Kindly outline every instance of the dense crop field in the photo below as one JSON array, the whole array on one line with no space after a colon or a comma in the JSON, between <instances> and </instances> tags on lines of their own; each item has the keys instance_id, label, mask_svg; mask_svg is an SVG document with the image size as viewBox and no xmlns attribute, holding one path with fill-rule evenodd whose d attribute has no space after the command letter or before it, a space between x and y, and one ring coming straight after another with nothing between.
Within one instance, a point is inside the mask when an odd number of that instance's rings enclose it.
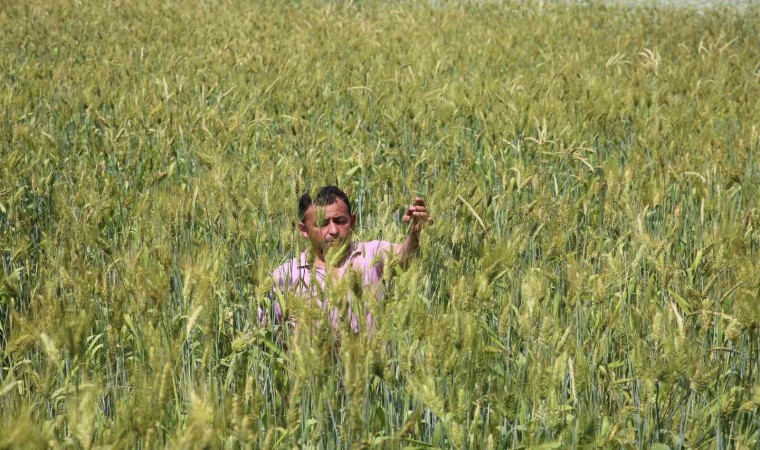
<instances>
[{"instance_id":1,"label":"dense crop field","mask_svg":"<svg viewBox=\"0 0 760 450\"><path fill-rule=\"evenodd\" d=\"M156 1L3 1L0 15L0 447L119 448L357 448L370 447L525 448L758 448L760 395L760 12L759 7L691 9L544 3ZM340 184L356 202L359 239L403 240L400 214L414 195L424 195L436 221L423 233L422 254L407 271L388 270L391 293L370 305L381 320L374 336L322 326L310 334L256 324L255 309L268 303L272 269L306 246L295 230L297 195L326 183ZM284 298L286 310L300 316L320 315L295 298ZM353 287L341 284L329 288L337 300Z\"/></svg>"}]
</instances>

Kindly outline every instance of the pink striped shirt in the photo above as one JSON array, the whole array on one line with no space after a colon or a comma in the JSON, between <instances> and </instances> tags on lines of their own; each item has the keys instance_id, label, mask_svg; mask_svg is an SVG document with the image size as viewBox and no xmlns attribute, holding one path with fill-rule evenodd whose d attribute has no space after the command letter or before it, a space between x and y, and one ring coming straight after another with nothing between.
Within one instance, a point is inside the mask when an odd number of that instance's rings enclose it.
<instances>
[{"instance_id":1,"label":"pink striped shirt","mask_svg":"<svg viewBox=\"0 0 760 450\"><path fill-rule=\"evenodd\" d=\"M383 295L381 283L384 268L389 256L398 250L399 245L384 241L374 240L367 242L352 242L347 256L338 268L338 276L343 277L350 268L362 276L362 283L365 288L376 289L375 296L379 299ZM323 303L317 296L312 284L315 279L321 289L325 289L325 270L321 268L312 269L308 262L307 251L303 251L299 256L280 266L274 272L274 279L278 289L284 292L292 292L305 299L315 301L320 308L328 308L327 301ZM361 328L359 318L354 314L350 305L352 299L349 298L349 306L348 311L350 328L357 333ZM333 307L330 311L330 319L334 329L338 328L340 318L338 307ZM279 304L274 303L275 321L282 321L282 312ZM365 323L368 328L372 328L374 323L372 315L368 312L365 318ZM258 312L260 322L264 320L264 312L260 307Z\"/></svg>"}]
</instances>

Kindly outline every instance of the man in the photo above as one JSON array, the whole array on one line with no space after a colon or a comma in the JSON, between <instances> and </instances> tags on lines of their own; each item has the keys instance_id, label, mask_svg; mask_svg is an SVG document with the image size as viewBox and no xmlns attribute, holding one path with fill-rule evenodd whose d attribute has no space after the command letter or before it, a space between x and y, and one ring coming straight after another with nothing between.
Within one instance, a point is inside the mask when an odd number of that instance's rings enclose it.
<instances>
[{"instance_id":1,"label":"man","mask_svg":"<svg viewBox=\"0 0 760 450\"><path fill-rule=\"evenodd\" d=\"M418 254L420 231L431 220L424 201L417 196L407 208L402 220L408 225L408 233L402 244L396 244L385 241L353 242L352 236L356 221L356 215L352 213L351 204L346 194L336 186L323 186L313 199L308 193L302 194L298 204L299 221L298 228L303 237L309 240L310 247L295 258L274 270L275 287L283 293L290 292L322 308L329 307L322 302L317 294L331 281L340 279L351 271L359 276L363 287L374 290L375 296L379 298L382 294L380 285L385 267L390 258L396 257L401 267L407 267L411 258ZM348 310L350 327L355 333L361 329L360 321L349 304ZM340 318L337 305L333 305L329 313L333 327L337 329ZM282 313L279 304L275 303L275 320L280 322ZM371 313L365 316L365 324L370 328L373 324ZM259 321L264 321L264 312L259 308Z\"/></svg>"}]
</instances>

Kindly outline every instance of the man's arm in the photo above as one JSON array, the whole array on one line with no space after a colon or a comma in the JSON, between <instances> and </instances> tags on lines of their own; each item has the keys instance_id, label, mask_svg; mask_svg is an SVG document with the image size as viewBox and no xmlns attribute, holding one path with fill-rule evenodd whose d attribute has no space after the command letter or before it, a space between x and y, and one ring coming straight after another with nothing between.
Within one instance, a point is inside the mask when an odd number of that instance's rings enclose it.
<instances>
[{"instance_id":1,"label":"man's arm","mask_svg":"<svg viewBox=\"0 0 760 450\"><path fill-rule=\"evenodd\" d=\"M266 326L269 322L278 324L282 322L282 310L280 304L274 291L271 291L267 296L269 300L269 304L262 308L262 306L258 306L257 311L257 315L260 327ZM269 310L270 307L272 311Z\"/></svg>"},{"instance_id":2,"label":"man's arm","mask_svg":"<svg viewBox=\"0 0 760 450\"><path fill-rule=\"evenodd\" d=\"M396 253L399 258L399 262L402 268L407 268L410 262L419 252L419 237L421 231L427 223L431 221L430 215L426 208L424 200L419 197L415 197L414 201L407 209L402 219L408 226L408 231L405 239L398 249Z\"/></svg>"},{"instance_id":3,"label":"man's arm","mask_svg":"<svg viewBox=\"0 0 760 450\"><path fill-rule=\"evenodd\" d=\"M298 260L293 260L276 268L272 274L272 283L271 288L262 296L267 300L263 300L257 308L257 316L260 328L264 328L273 324L282 324L283 320L283 312L278 297L286 295L286 293L293 285L292 281L295 275Z\"/></svg>"}]
</instances>

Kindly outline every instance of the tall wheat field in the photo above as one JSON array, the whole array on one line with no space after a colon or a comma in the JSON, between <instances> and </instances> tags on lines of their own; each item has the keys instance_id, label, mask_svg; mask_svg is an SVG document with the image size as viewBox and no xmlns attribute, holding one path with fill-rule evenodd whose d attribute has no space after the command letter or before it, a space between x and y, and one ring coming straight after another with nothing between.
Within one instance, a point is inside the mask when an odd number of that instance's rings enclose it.
<instances>
[{"instance_id":1,"label":"tall wheat field","mask_svg":"<svg viewBox=\"0 0 760 450\"><path fill-rule=\"evenodd\" d=\"M522 448L759 449L760 436L760 6L754 5L695 8L571 2L303 1L13 0L0 3L0 434L0 448L308 448L329 449L390 448L517 449ZM270 306L273 269L307 247L295 228L297 196L325 184L338 184L352 197L358 218L356 239L403 240L402 210L415 195L424 196L435 220L422 234L421 254L407 270L387 269L388 295L367 305L380 320L375 334L353 334L344 322L336 333L303 300L281 297L285 311L323 323L308 333L257 320L256 308ZM334 300L363 293L348 280L331 287Z\"/></svg>"}]
</instances>

